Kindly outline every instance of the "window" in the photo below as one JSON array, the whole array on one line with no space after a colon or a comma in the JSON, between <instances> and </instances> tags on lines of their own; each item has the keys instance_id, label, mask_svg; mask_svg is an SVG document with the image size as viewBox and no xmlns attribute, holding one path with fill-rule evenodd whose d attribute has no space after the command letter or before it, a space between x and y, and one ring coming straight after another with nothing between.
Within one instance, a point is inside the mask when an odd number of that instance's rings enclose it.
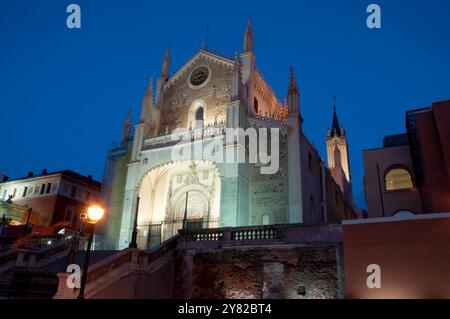
<instances>
[{"instance_id":1,"label":"window","mask_svg":"<svg viewBox=\"0 0 450 319\"><path fill-rule=\"evenodd\" d=\"M259 108L258 101L256 97L254 97L254 108L255 114L258 114L259 110Z\"/></svg>"},{"instance_id":2,"label":"window","mask_svg":"<svg viewBox=\"0 0 450 319\"><path fill-rule=\"evenodd\" d=\"M24 188L23 192L22 197L26 197L28 192L28 187L24 187Z\"/></svg>"},{"instance_id":3,"label":"window","mask_svg":"<svg viewBox=\"0 0 450 319\"><path fill-rule=\"evenodd\" d=\"M5 189L3 193L3 197L1 198L6 199L7 195L7 190Z\"/></svg>"},{"instance_id":4,"label":"window","mask_svg":"<svg viewBox=\"0 0 450 319\"><path fill-rule=\"evenodd\" d=\"M65 222L69 222L71 226L74 216L74 208L70 206L66 206L65 211L64 220Z\"/></svg>"},{"instance_id":5,"label":"window","mask_svg":"<svg viewBox=\"0 0 450 319\"><path fill-rule=\"evenodd\" d=\"M75 186L71 186L70 195L70 196L74 198L76 197L77 189Z\"/></svg>"},{"instance_id":6,"label":"window","mask_svg":"<svg viewBox=\"0 0 450 319\"><path fill-rule=\"evenodd\" d=\"M33 191L33 186L29 187L28 195L32 195Z\"/></svg>"},{"instance_id":7,"label":"window","mask_svg":"<svg viewBox=\"0 0 450 319\"><path fill-rule=\"evenodd\" d=\"M91 195L89 191L86 191L85 201L87 202L90 201L91 197Z\"/></svg>"},{"instance_id":8,"label":"window","mask_svg":"<svg viewBox=\"0 0 450 319\"><path fill-rule=\"evenodd\" d=\"M412 177L408 169L404 167L396 167L388 170L385 176L385 182L386 190L388 191L401 190L412 189L413 187Z\"/></svg>"},{"instance_id":9,"label":"window","mask_svg":"<svg viewBox=\"0 0 450 319\"><path fill-rule=\"evenodd\" d=\"M39 194L40 188L40 186L36 186L35 189L34 194Z\"/></svg>"},{"instance_id":10,"label":"window","mask_svg":"<svg viewBox=\"0 0 450 319\"><path fill-rule=\"evenodd\" d=\"M17 189L15 188L14 188L12 196L12 198L15 198L17 193Z\"/></svg>"},{"instance_id":11,"label":"window","mask_svg":"<svg viewBox=\"0 0 450 319\"><path fill-rule=\"evenodd\" d=\"M46 189L46 194L49 194L51 189L51 185L53 184L49 183L48 182Z\"/></svg>"},{"instance_id":12,"label":"window","mask_svg":"<svg viewBox=\"0 0 450 319\"><path fill-rule=\"evenodd\" d=\"M67 194L69 191L69 185L65 184L63 184L63 193Z\"/></svg>"},{"instance_id":13,"label":"window","mask_svg":"<svg viewBox=\"0 0 450 319\"><path fill-rule=\"evenodd\" d=\"M44 194L45 190L45 186L47 185L43 184L42 183L40 191L40 195Z\"/></svg>"},{"instance_id":14,"label":"window","mask_svg":"<svg viewBox=\"0 0 450 319\"><path fill-rule=\"evenodd\" d=\"M262 216L262 224L265 225L269 225L270 223L270 216L267 214L266 214Z\"/></svg>"},{"instance_id":15,"label":"window","mask_svg":"<svg viewBox=\"0 0 450 319\"><path fill-rule=\"evenodd\" d=\"M196 110L195 115L195 119L196 127L203 127L204 115L204 109L203 107L200 107Z\"/></svg>"}]
</instances>

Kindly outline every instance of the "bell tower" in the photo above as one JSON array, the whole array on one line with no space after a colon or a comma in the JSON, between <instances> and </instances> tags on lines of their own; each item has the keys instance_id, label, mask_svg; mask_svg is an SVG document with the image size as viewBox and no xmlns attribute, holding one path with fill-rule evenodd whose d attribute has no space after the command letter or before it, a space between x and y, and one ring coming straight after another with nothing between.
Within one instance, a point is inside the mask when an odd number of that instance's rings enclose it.
<instances>
[{"instance_id":1,"label":"bell tower","mask_svg":"<svg viewBox=\"0 0 450 319\"><path fill-rule=\"evenodd\" d=\"M341 127L338 118L336 108L335 98L333 95L333 116L331 129L327 129L326 147L327 145L327 156L328 166L331 171L333 178L340 187L343 193L350 199L352 198L351 193L351 180L348 145L344 128Z\"/></svg>"}]
</instances>

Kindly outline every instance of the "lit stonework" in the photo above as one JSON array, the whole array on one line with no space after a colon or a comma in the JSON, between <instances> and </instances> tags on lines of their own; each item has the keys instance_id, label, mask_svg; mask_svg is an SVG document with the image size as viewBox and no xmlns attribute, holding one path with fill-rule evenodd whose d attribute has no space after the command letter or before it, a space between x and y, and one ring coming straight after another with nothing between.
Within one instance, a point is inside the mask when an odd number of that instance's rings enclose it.
<instances>
[{"instance_id":1,"label":"lit stonework","mask_svg":"<svg viewBox=\"0 0 450 319\"><path fill-rule=\"evenodd\" d=\"M331 130L327 130L327 154L328 166L334 179L341 189L341 190L351 202L352 196L351 180L349 159L348 144L344 128L341 127L339 123L336 110L336 106L334 105L332 126Z\"/></svg>"},{"instance_id":2,"label":"lit stonework","mask_svg":"<svg viewBox=\"0 0 450 319\"><path fill-rule=\"evenodd\" d=\"M164 56L160 76L157 80L155 93L152 80L144 94L139 121L131 134L128 118L125 122L122 143L114 147L108 155L105 172L103 198L109 208L109 219L107 233L107 248L123 248L129 245L137 208L138 246L144 248L152 246L178 233L186 215L188 227L200 228L295 223L314 223L338 220L352 216L351 205L342 198L337 201L333 186L325 176L329 174L316 150L303 134L299 92L292 69L288 95L288 105L278 99L255 64L253 33L249 20L244 38L244 51L233 58L229 58L202 48L176 72L170 76L170 54L168 49ZM211 137L222 137L227 128L279 128L279 168L275 174L261 175L261 163L221 163L197 154L189 159L173 160L172 153L174 146L170 133L179 128L189 129L192 145L205 144ZM242 145L226 144L226 151L243 151ZM244 152L248 157L248 147Z\"/></svg>"}]
</instances>

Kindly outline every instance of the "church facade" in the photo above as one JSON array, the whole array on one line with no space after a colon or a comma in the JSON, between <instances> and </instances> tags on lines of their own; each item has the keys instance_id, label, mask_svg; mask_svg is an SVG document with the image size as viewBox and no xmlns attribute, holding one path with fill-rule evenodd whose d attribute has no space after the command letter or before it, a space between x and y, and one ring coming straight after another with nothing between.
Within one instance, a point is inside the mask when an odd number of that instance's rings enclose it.
<instances>
[{"instance_id":1,"label":"church facade","mask_svg":"<svg viewBox=\"0 0 450 319\"><path fill-rule=\"evenodd\" d=\"M181 228L207 228L296 223L332 223L353 217L350 179L347 183L351 193L342 187L303 132L299 92L292 68L289 81L287 101L280 101L255 64L254 41L252 27L249 20L244 37L243 51L232 59L202 48L175 73L170 74L170 51L166 50L156 88L151 80L143 98L139 122L132 128L129 113L124 124L121 142L113 146L107 155L103 185L103 200L107 206L106 249L120 249L128 247L136 223L138 231L137 239L138 247L145 249L156 245L178 233ZM229 129L255 130L266 129L270 132L266 143L268 147L276 143L277 170L269 174L260 173L267 162L248 160L256 144L245 134L242 142L226 138ZM204 149L214 141L213 154L218 146L227 153L241 154L245 160L217 161L216 157L194 152L188 156L174 158L173 154L180 141L174 138L173 131L183 129L190 139L183 146ZM349 176L347 145L337 165ZM257 146L262 147L258 135Z\"/></svg>"}]
</instances>

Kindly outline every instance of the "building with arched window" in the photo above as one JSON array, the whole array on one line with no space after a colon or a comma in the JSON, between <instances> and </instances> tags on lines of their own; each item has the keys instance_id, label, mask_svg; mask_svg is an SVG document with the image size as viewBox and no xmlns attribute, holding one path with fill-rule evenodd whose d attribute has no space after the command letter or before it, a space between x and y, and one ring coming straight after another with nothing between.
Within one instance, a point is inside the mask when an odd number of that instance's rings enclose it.
<instances>
[{"instance_id":1,"label":"building with arched window","mask_svg":"<svg viewBox=\"0 0 450 319\"><path fill-rule=\"evenodd\" d=\"M450 125L450 100L433 103L431 108L408 111L406 115L406 134L386 136L383 141L383 148L364 150L364 182L367 207L369 217L377 217L392 216L401 211L407 211L414 214L423 213L450 212Z\"/></svg>"},{"instance_id":2,"label":"building with arched window","mask_svg":"<svg viewBox=\"0 0 450 319\"><path fill-rule=\"evenodd\" d=\"M245 44L242 52L230 57L202 48L173 73L169 73L170 55L168 49L162 61L161 73L154 90L152 80L144 95L139 120L132 133L129 118L125 121L122 142L111 149L107 156L103 187L103 199L109 212L106 227L107 249L126 248L137 234L137 246L141 248L151 247L175 235L183 228L210 228L295 223L330 223L353 217L353 204L350 196L345 196L339 187L339 179L334 179L317 150L303 132L299 90L292 67L288 79L288 98L281 102L255 64L252 27L249 20L244 36ZM268 164L262 160L250 162L252 148L260 154L267 146L278 146L275 152L278 168L270 174L262 174L261 170ZM347 145L339 146L344 155L342 163L348 182L350 177L347 157ZM244 131L244 142L228 139L228 130ZM182 145L194 151L185 157L173 156ZM271 133L270 140L259 135L250 141L249 128L258 134L262 131ZM230 162L211 155L221 151L233 154ZM247 160L234 162L235 154L243 154ZM173 133L182 130L184 138L183 144Z\"/></svg>"}]
</instances>

